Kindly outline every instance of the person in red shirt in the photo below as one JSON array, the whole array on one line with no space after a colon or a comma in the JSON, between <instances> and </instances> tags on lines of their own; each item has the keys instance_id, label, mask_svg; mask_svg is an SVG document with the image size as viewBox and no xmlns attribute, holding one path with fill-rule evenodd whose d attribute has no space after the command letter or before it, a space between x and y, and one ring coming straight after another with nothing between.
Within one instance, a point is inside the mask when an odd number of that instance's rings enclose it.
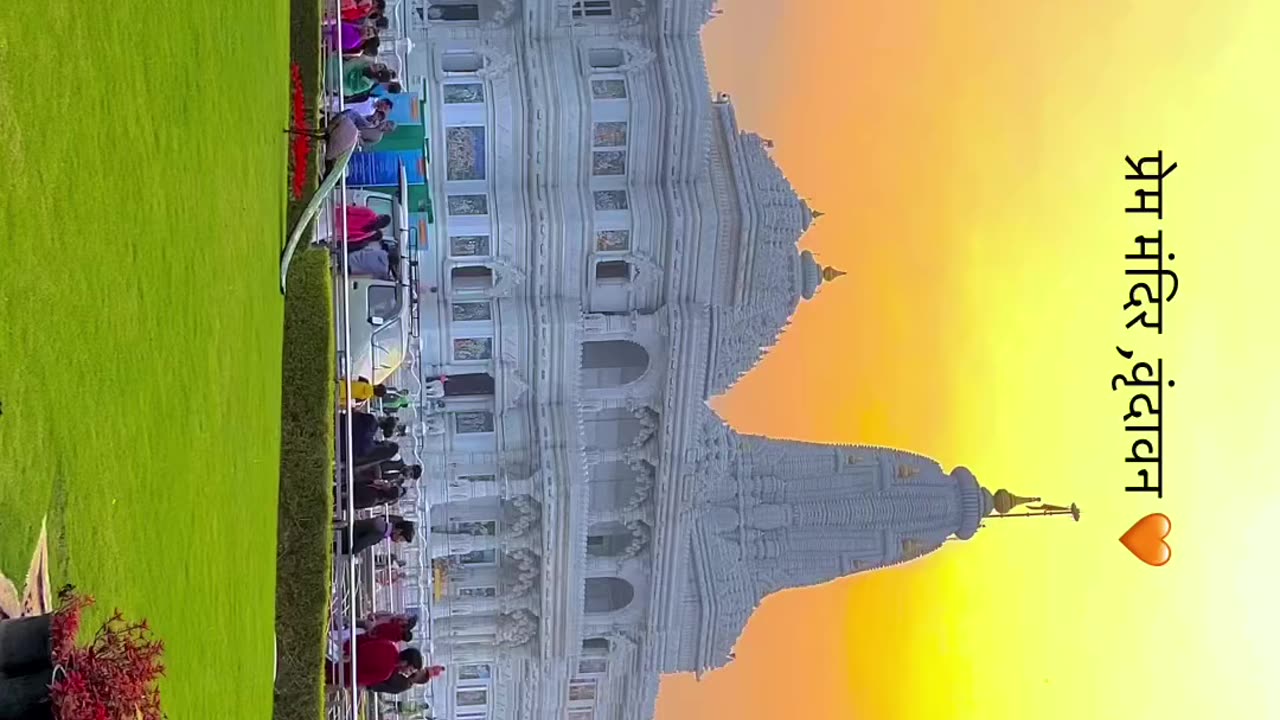
<instances>
[{"instance_id":1,"label":"person in red shirt","mask_svg":"<svg viewBox=\"0 0 1280 720\"><path fill-rule=\"evenodd\" d=\"M415 673L423 667L423 656L417 649L409 648L401 651L395 642L373 638L366 634L356 637L354 647L356 686L362 688L382 683L398 673L403 674ZM326 677L331 685L351 686L351 643L344 646L344 660L340 663L326 661Z\"/></svg>"},{"instance_id":2,"label":"person in red shirt","mask_svg":"<svg viewBox=\"0 0 1280 720\"><path fill-rule=\"evenodd\" d=\"M343 0L340 10L342 20L349 22L357 22L363 20L376 10L376 6L374 0Z\"/></svg>"}]
</instances>

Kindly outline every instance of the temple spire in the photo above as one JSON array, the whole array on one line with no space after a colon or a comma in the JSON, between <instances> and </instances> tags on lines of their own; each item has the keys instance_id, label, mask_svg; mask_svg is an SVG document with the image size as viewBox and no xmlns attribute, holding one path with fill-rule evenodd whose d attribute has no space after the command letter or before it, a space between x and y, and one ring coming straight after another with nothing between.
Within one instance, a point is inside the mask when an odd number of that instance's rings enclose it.
<instances>
[{"instance_id":1,"label":"temple spire","mask_svg":"<svg viewBox=\"0 0 1280 720\"><path fill-rule=\"evenodd\" d=\"M1081 515L1081 511L1077 504L1072 503L1068 506L1056 505L1042 503L1038 505L1027 505L1028 512L1022 513L1009 513L1013 508L1028 503L1042 501L1037 497L1031 498L1014 495L1006 490L1002 489L993 495L995 515L987 515L991 518L1034 517L1061 516L1070 515L1074 521L1079 522Z\"/></svg>"},{"instance_id":2,"label":"temple spire","mask_svg":"<svg viewBox=\"0 0 1280 720\"><path fill-rule=\"evenodd\" d=\"M848 274L831 266L826 266L822 272L823 281L831 281L838 277Z\"/></svg>"}]
</instances>

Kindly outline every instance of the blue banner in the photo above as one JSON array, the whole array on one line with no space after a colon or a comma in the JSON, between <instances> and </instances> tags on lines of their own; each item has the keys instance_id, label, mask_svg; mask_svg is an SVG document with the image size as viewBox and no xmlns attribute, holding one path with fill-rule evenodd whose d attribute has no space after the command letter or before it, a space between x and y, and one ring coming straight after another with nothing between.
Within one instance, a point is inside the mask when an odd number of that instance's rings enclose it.
<instances>
[{"instance_id":1,"label":"blue banner","mask_svg":"<svg viewBox=\"0 0 1280 720\"><path fill-rule=\"evenodd\" d=\"M402 151L364 152L354 154L348 167L348 184L355 187L378 186L399 186L399 164L404 163L408 185L418 185L425 184L425 158L421 150L400 150Z\"/></svg>"},{"instance_id":2,"label":"blue banner","mask_svg":"<svg viewBox=\"0 0 1280 720\"><path fill-rule=\"evenodd\" d=\"M423 125L420 99L417 93L409 93L390 94L386 96L393 102L393 107L388 119L399 125Z\"/></svg>"}]
</instances>

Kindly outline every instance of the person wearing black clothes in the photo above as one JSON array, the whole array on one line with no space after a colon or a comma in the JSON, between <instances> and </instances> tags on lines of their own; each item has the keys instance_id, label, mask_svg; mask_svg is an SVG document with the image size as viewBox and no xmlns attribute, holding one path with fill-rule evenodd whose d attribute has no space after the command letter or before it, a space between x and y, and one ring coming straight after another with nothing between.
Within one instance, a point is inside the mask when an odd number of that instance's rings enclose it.
<instances>
[{"instance_id":1,"label":"person wearing black clothes","mask_svg":"<svg viewBox=\"0 0 1280 720\"><path fill-rule=\"evenodd\" d=\"M416 530L413 522L398 516L391 516L387 518L375 518L356 520L352 525L354 538L348 536L344 528L338 528L338 553L344 555L355 555L367 550L388 539L397 543L411 543L415 538Z\"/></svg>"},{"instance_id":2,"label":"person wearing black clothes","mask_svg":"<svg viewBox=\"0 0 1280 720\"><path fill-rule=\"evenodd\" d=\"M354 465L357 472L376 466L395 457L400 451L399 444L392 442L378 442L364 454L357 454Z\"/></svg>"},{"instance_id":3,"label":"person wearing black clothes","mask_svg":"<svg viewBox=\"0 0 1280 720\"><path fill-rule=\"evenodd\" d=\"M355 509L365 509L392 504L403 498L407 491L404 487L395 485L388 485L377 483L365 483L357 482L354 486L353 497Z\"/></svg>"},{"instance_id":4,"label":"person wearing black clothes","mask_svg":"<svg viewBox=\"0 0 1280 720\"><path fill-rule=\"evenodd\" d=\"M417 464L411 465L407 465L401 460L383 462L380 466L380 477L384 480L391 482L403 483L407 479L411 479L416 480L421 478L423 473L422 466Z\"/></svg>"},{"instance_id":5,"label":"person wearing black clothes","mask_svg":"<svg viewBox=\"0 0 1280 720\"><path fill-rule=\"evenodd\" d=\"M394 674L384 682L367 687L369 691L378 694L398 695L418 685L426 684L444 672L444 666L430 666L408 674L400 672Z\"/></svg>"},{"instance_id":6,"label":"person wearing black clothes","mask_svg":"<svg viewBox=\"0 0 1280 720\"><path fill-rule=\"evenodd\" d=\"M361 411L354 411L351 415L352 445L354 455L358 459L372 451L377 444L377 435L384 421L380 421L375 415ZM338 442L341 457L346 458L346 442Z\"/></svg>"}]
</instances>

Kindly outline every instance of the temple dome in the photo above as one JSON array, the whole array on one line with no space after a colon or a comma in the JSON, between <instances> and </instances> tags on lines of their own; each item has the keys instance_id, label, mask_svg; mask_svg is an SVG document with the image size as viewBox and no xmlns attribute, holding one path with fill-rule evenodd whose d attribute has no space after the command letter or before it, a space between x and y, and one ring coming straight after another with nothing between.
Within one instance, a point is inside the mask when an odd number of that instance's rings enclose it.
<instances>
[{"instance_id":1,"label":"temple dome","mask_svg":"<svg viewBox=\"0 0 1280 720\"><path fill-rule=\"evenodd\" d=\"M722 331L718 335L710 378L711 394L723 392L761 359L765 352L774 345L802 299L812 299L821 283L844 273L820 266L810 252L799 252L798 242L817 216L799 196L769 153L770 142L755 134L738 132L731 104L718 105L735 161L729 165L740 196L752 209L735 256L722 258L723 267L742 267L735 279L735 301L728 305L718 304L715 310Z\"/></svg>"},{"instance_id":2,"label":"temple dome","mask_svg":"<svg viewBox=\"0 0 1280 720\"><path fill-rule=\"evenodd\" d=\"M995 509L995 502L991 492L981 486L971 471L963 467L956 467L949 475L957 482L957 488L961 495L961 522L955 533L956 538L967 541L975 535L983 519Z\"/></svg>"},{"instance_id":3,"label":"temple dome","mask_svg":"<svg viewBox=\"0 0 1280 720\"><path fill-rule=\"evenodd\" d=\"M825 281L830 281L845 274L845 273L830 266L824 267L820 266L811 252L805 250L801 255L801 264L800 264L802 295L803 299L811 299L816 293L819 286Z\"/></svg>"}]
</instances>

